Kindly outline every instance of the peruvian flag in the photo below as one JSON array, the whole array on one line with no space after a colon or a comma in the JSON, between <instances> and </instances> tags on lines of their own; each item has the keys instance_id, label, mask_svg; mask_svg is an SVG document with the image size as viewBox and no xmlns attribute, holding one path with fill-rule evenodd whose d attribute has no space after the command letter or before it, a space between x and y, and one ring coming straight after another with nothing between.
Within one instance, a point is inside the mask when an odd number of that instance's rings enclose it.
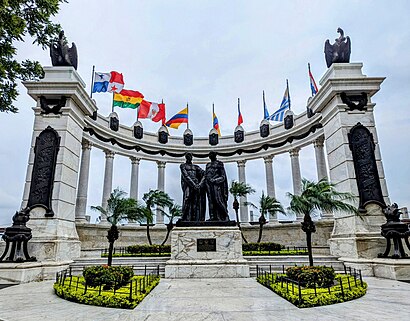
<instances>
[{"instance_id":1,"label":"peruvian flag","mask_svg":"<svg viewBox=\"0 0 410 321\"><path fill-rule=\"evenodd\" d=\"M164 125L165 121L165 104L163 103L155 103L144 100L143 99L138 110L138 118L148 118L155 122L157 122L161 120Z\"/></svg>"},{"instance_id":2,"label":"peruvian flag","mask_svg":"<svg viewBox=\"0 0 410 321\"><path fill-rule=\"evenodd\" d=\"M111 92L120 93L124 86L124 82L122 73L119 73L115 71L112 71L110 72L111 76L108 85L108 90L106 91Z\"/></svg>"}]
</instances>

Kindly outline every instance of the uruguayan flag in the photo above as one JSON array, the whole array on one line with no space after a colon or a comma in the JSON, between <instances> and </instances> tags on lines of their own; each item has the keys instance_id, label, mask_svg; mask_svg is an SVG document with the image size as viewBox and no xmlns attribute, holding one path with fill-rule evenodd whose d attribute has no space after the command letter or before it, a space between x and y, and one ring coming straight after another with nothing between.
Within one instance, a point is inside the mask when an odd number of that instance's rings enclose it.
<instances>
[{"instance_id":1,"label":"uruguayan flag","mask_svg":"<svg viewBox=\"0 0 410 321\"><path fill-rule=\"evenodd\" d=\"M284 118L285 111L288 109L290 109L290 101L289 88L287 85L287 87L284 94L282 102L280 106L281 107L266 119L273 121L278 121L282 122Z\"/></svg>"},{"instance_id":2,"label":"uruguayan flag","mask_svg":"<svg viewBox=\"0 0 410 321\"><path fill-rule=\"evenodd\" d=\"M107 73L95 72L94 75L94 83L92 92L94 93L99 92L107 92L109 84L111 77L111 73Z\"/></svg>"}]
</instances>

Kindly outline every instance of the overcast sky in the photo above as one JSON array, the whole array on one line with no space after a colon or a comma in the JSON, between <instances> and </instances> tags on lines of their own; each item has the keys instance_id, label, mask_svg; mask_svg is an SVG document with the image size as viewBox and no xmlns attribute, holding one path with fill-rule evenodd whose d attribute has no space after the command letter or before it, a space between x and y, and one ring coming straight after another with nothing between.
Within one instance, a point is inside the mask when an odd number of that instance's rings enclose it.
<instances>
[{"instance_id":1,"label":"overcast sky","mask_svg":"<svg viewBox=\"0 0 410 321\"><path fill-rule=\"evenodd\" d=\"M326 70L323 48L326 39L334 40L338 35L335 30L340 26L352 40L351 62L362 62L365 75L386 77L380 92L371 100L376 103L375 116L390 200L402 206L410 206L410 195L408 185L410 171L409 150L410 50L410 1L183 1L90 1L72 0L62 6L59 14L53 19L62 25L69 42L76 42L79 55L78 71L90 90L92 65L100 72L117 71L123 73L127 89L142 91L147 100L157 102L164 99L169 117L183 108L188 100L190 107L190 127L196 136L207 136L211 127L211 113L213 101L223 135L232 134L237 120L237 98L240 97L245 131L257 130L262 117L262 90L266 91L266 99L270 112L278 109L288 78L293 110L296 114L304 112L310 92L307 65L309 61L317 84ZM20 208L25 178L33 125L32 107L36 104L26 93L25 87L20 86L20 95L15 105L21 110L18 114L0 113L2 143L0 147L0 226L9 226L13 213ZM104 159L102 150L92 149L88 205L97 205L101 202ZM277 199L288 205L287 192L292 190L289 155L276 156L274 166ZM258 192L249 199L255 203L265 186L265 174L262 160L247 162L247 180ZM51 65L49 53L32 44L32 40L28 38L18 45L18 59L37 59L44 66ZM130 162L127 158L115 157L113 186L129 191ZM139 192L140 197L151 188L156 188L156 163L141 162ZM179 165L168 165L166 171L166 190L176 201L181 201ZM302 176L311 179L317 179L313 146L302 149L300 156ZM101 115L108 115L111 108L111 94L94 94ZM118 110L121 124L132 125L135 120L135 112L131 110ZM237 164L226 164L228 180L237 179ZM157 131L158 124L144 120L144 130ZM179 130L171 130L171 134L181 136L186 126L181 126Z\"/></svg>"}]
</instances>

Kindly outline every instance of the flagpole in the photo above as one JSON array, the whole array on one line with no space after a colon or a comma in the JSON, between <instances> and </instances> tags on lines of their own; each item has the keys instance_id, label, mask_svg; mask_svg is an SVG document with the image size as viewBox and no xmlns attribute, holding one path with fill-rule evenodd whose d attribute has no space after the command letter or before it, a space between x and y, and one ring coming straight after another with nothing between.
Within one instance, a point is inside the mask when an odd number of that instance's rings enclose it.
<instances>
[{"instance_id":1,"label":"flagpole","mask_svg":"<svg viewBox=\"0 0 410 321\"><path fill-rule=\"evenodd\" d=\"M92 70L91 85L91 89L90 98L92 98L93 92L94 80L95 66L94 64Z\"/></svg>"},{"instance_id":2,"label":"flagpole","mask_svg":"<svg viewBox=\"0 0 410 321\"><path fill-rule=\"evenodd\" d=\"M165 117L162 119L162 124L164 127L165 121L163 120L167 118ZM164 102L163 97L161 100L161 103L163 106ZM164 105L164 117L165 115L166 117L166 112L165 107Z\"/></svg>"},{"instance_id":3,"label":"flagpole","mask_svg":"<svg viewBox=\"0 0 410 321\"><path fill-rule=\"evenodd\" d=\"M288 79L286 79L287 86L287 90L289 102L289 111L291 108L291 103L290 94L288 82Z\"/></svg>"},{"instance_id":4,"label":"flagpole","mask_svg":"<svg viewBox=\"0 0 410 321\"><path fill-rule=\"evenodd\" d=\"M112 104L112 112L114 112L114 98L115 92L113 92L113 94L112 99L113 97Z\"/></svg>"},{"instance_id":5,"label":"flagpole","mask_svg":"<svg viewBox=\"0 0 410 321\"><path fill-rule=\"evenodd\" d=\"M265 109L266 107L265 96L264 89L263 92L263 119L265 119Z\"/></svg>"},{"instance_id":6,"label":"flagpole","mask_svg":"<svg viewBox=\"0 0 410 321\"><path fill-rule=\"evenodd\" d=\"M213 102L212 109L212 128L214 128L214 113L215 115L214 110L214 104Z\"/></svg>"},{"instance_id":7,"label":"flagpole","mask_svg":"<svg viewBox=\"0 0 410 321\"><path fill-rule=\"evenodd\" d=\"M187 129L189 129L189 110L188 101L187 104Z\"/></svg>"}]
</instances>

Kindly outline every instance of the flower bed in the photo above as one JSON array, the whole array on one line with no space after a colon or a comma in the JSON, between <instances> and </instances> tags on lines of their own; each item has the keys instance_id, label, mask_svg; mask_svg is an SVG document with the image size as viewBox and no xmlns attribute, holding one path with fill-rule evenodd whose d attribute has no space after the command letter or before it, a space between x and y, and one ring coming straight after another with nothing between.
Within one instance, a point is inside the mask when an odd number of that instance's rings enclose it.
<instances>
[{"instance_id":1,"label":"flower bed","mask_svg":"<svg viewBox=\"0 0 410 321\"><path fill-rule=\"evenodd\" d=\"M311 288L303 287L300 282L294 281L286 277L286 274L274 274L258 271L257 281L298 307L302 308L327 305L343 302L359 298L366 294L367 288L367 284L353 275L345 274L337 274L335 277L335 283L326 287L318 287L313 283Z\"/></svg>"},{"instance_id":2,"label":"flower bed","mask_svg":"<svg viewBox=\"0 0 410 321\"><path fill-rule=\"evenodd\" d=\"M84 276L73 276L68 275L68 271L64 271L57 274L57 279L54 285L55 294L64 299L74 302L97 306L128 309L134 309L143 299L159 282L160 277L155 272L145 276L130 276L130 267L114 267L98 266L96 267L89 267L85 269Z\"/></svg>"}]
</instances>

